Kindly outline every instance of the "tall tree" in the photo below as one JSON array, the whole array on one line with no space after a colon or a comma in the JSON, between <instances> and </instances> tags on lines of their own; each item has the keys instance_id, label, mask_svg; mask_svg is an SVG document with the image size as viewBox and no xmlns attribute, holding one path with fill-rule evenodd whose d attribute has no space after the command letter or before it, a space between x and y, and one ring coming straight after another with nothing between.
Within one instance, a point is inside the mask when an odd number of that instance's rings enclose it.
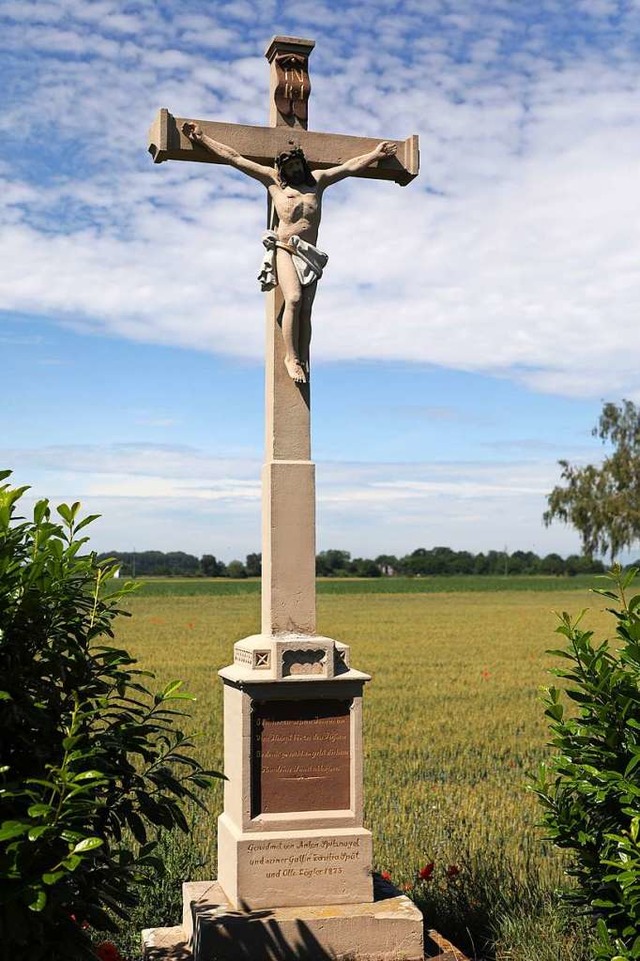
<instances>
[{"instance_id":1,"label":"tall tree","mask_svg":"<svg viewBox=\"0 0 640 961\"><path fill-rule=\"evenodd\" d=\"M233 560L226 566L226 576L233 579L242 579L247 577L247 574L245 566L240 560Z\"/></svg>"},{"instance_id":2,"label":"tall tree","mask_svg":"<svg viewBox=\"0 0 640 961\"><path fill-rule=\"evenodd\" d=\"M317 576L334 576L339 572L346 572L351 559L350 552L334 549L319 552L316 557L316 572Z\"/></svg>"},{"instance_id":3,"label":"tall tree","mask_svg":"<svg viewBox=\"0 0 640 961\"><path fill-rule=\"evenodd\" d=\"M226 572L226 565L217 559L214 555L204 554L201 558L200 564L202 575L209 577L217 577L224 576Z\"/></svg>"},{"instance_id":4,"label":"tall tree","mask_svg":"<svg viewBox=\"0 0 640 961\"><path fill-rule=\"evenodd\" d=\"M250 577L261 577L262 556L261 553L251 553L246 556L245 568L247 576Z\"/></svg>"},{"instance_id":5,"label":"tall tree","mask_svg":"<svg viewBox=\"0 0 640 961\"><path fill-rule=\"evenodd\" d=\"M613 446L613 451L599 466L589 465L577 467L562 459L559 463L562 468L561 478L566 484L556 486L548 496L548 508L542 517L546 526L558 519L575 527L581 535L584 553L590 557L595 553L610 554L612 561L621 551L640 539L640 410L630 400L623 400L620 405L605 403L597 425L592 429L592 434Z\"/></svg>"}]
</instances>

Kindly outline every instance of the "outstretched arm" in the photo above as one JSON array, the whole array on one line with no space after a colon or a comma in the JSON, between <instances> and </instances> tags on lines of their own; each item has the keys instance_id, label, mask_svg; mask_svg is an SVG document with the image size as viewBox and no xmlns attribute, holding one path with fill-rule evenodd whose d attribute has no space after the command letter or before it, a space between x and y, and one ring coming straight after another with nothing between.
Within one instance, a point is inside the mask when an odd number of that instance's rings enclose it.
<instances>
[{"instance_id":1,"label":"outstretched arm","mask_svg":"<svg viewBox=\"0 0 640 961\"><path fill-rule=\"evenodd\" d=\"M262 183L267 187L271 186L275 182L275 174L272 168L255 163L237 152L234 148L213 139L206 135L197 123L190 121L185 121L182 126L182 131L194 144L202 146L215 156L220 158L225 162Z\"/></svg>"},{"instance_id":2,"label":"outstretched arm","mask_svg":"<svg viewBox=\"0 0 640 961\"><path fill-rule=\"evenodd\" d=\"M314 171L314 176L318 184L322 189L347 177L357 173L384 157L395 156L397 149L396 144L388 141L383 141L371 152L351 159L340 165L324 170Z\"/></svg>"}]
</instances>

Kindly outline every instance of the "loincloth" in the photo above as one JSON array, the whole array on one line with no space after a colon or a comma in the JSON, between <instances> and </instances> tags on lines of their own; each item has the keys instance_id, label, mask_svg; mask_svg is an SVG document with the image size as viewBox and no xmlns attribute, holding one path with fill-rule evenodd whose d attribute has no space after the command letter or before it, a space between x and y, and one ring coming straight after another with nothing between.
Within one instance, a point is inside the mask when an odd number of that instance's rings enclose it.
<instances>
[{"instance_id":1,"label":"loincloth","mask_svg":"<svg viewBox=\"0 0 640 961\"><path fill-rule=\"evenodd\" d=\"M313 245L296 235L291 236L289 243L285 243L279 240L274 230L269 230L262 236L262 242L266 250L258 277L262 291L268 291L277 286L276 255L277 249L281 249L290 254L295 269L301 286L307 286L318 281L328 260L328 255Z\"/></svg>"}]
</instances>

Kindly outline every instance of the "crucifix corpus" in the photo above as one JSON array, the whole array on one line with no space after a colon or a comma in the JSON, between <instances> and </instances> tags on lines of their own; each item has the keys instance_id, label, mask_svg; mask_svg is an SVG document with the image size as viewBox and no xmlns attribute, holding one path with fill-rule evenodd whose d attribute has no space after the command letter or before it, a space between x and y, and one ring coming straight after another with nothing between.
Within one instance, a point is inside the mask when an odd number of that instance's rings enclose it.
<instances>
[{"instance_id":1,"label":"crucifix corpus","mask_svg":"<svg viewBox=\"0 0 640 961\"><path fill-rule=\"evenodd\" d=\"M295 383L306 383L309 375L309 348L311 336L311 312L317 285L329 256L315 246L320 225L322 196L326 188L351 175L355 175L383 158L395 156L397 149L396 144L384 141L366 153L325 170L319 169L312 172L301 147L295 146L277 155L272 166L256 163L227 144L220 143L205 133L198 122L187 121L182 124L182 131L195 146L203 147L217 159L227 163L264 185L268 191L274 227L262 237L267 251L259 276L263 292L279 286L284 302L281 325L285 349L284 366Z\"/></svg>"},{"instance_id":2,"label":"crucifix corpus","mask_svg":"<svg viewBox=\"0 0 640 961\"><path fill-rule=\"evenodd\" d=\"M151 132L150 152L158 163L168 159L191 160L228 164L267 187L269 198L269 229L262 239L267 251L259 276L263 291L278 286L284 302L280 324L285 347L284 364L289 375L296 383L305 383L309 375L309 346L311 334L311 310L317 285L329 256L315 247L320 224L322 196L326 188L350 176L365 176L408 184L418 173L418 151L417 136L400 143L337 135L307 132L307 104L310 91L307 63L313 42L277 37L266 52L273 67L271 128L266 128L172 118L168 111L162 110Z\"/></svg>"},{"instance_id":3,"label":"crucifix corpus","mask_svg":"<svg viewBox=\"0 0 640 961\"><path fill-rule=\"evenodd\" d=\"M263 470L262 633L235 642L233 663L219 672L224 684L225 809L218 822L218 880L184 885L184 925L178 929L155 929L144 934L148 960L174 957L161 951L163 937L169 949L184 941L193 958L287 958L303 936L305 956L411 961L423 958L422 917L409 900L395 891L373 890L371 833L363 826L362 755L362 696L368 675L351 667L348 645L316 633L315 556L315 476L310 447L310 369L311 311L317 284L328 258L317 246L323 190L350 175L407 184L418 174L418 138L379 140L307 131L311 40L275 36L265 54L271 66L270 127L256 127L174 117L163 108L151 128L149 150L155 161L180 160L228 164L264 185L268 193L266 252L259 278L266 293L266 456Z\"/></svg>"}]
</instances>

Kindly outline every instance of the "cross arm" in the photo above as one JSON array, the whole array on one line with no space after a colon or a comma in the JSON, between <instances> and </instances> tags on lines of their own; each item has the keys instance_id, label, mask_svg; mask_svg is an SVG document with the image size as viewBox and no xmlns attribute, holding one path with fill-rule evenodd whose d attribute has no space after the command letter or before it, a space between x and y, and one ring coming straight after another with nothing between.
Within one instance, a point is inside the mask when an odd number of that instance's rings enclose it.
<instances>
[{"instance_id":1,"label":"cross arm","mask_svg":"<svg viewBox=\"0 0 640 961\"><path fill-rule=\"evenodd\" d=\"M279 127L263 127L207 121L196 121L206 135L237 150L242 155L259 164L272 166L276 155L297 145L301 146L312 169L326 169L340 164L349 159L372 151L382 139L356 137L345 135L321 133L283 126ZM170 159L214 163L226 163L201 147L193 145L181 130L184 120L193 118L176 118L165 109L161 109L149 132L149 150L156 164ZM396 144L397 152L395 156L382 159L358 172L355 176L383 180L391 180L405 186L418 175L419 157L418 137L414 134L403 141L390 141Z\"/></svg>"}]
</instances>

